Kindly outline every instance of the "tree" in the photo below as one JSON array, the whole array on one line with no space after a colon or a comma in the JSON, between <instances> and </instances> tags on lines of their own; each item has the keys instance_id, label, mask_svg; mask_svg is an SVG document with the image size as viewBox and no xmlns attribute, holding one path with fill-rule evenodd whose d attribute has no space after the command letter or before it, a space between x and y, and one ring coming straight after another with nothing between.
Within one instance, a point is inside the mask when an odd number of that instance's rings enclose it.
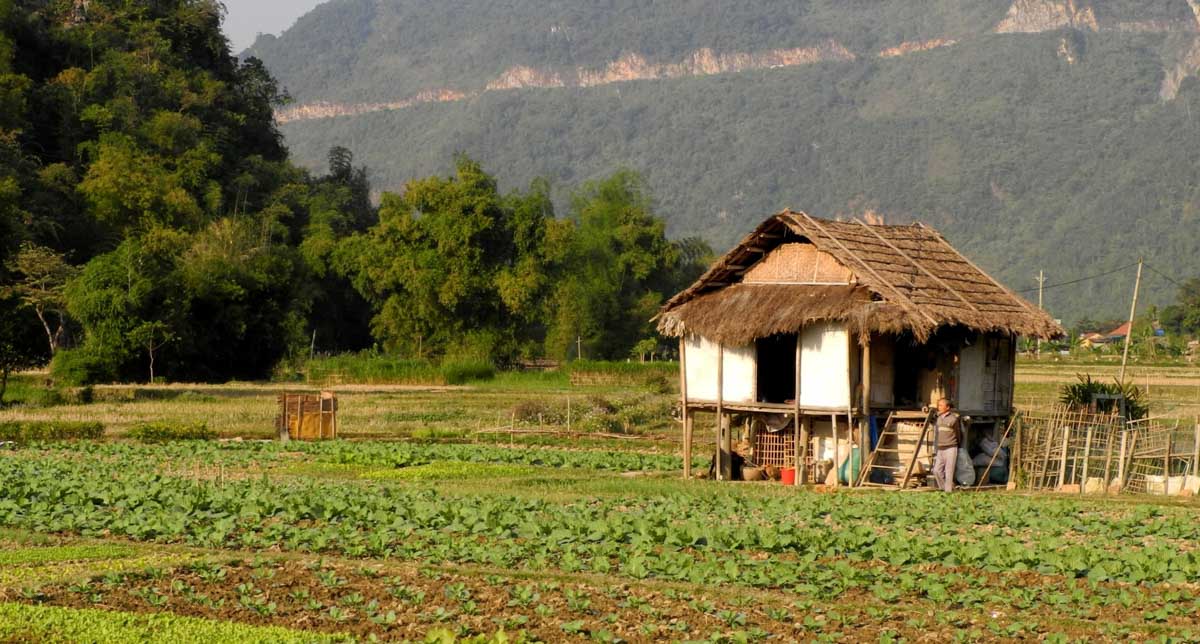
<instances>
[{"instance_id":1,"label":"tree","mask_svg":"<svg viewBox=\"0 0 1200 644\"><path fill-rule=\"evenodd\" d=\"M336 252L340 272L348 277L376 311L372 321L374 336L390 350L419 357L457 354L465 357L506 361L517 354L545 282L541 274L546 224L553 212L544 190L535 187L529 194L499 195L495 180L470 158L458 157L452 178L431 177L408 183L403 195L384 194L377 224L366 233L347 239Z\"/></svg>"},{"instance_id":2,"label":"tree","mask_svg":"<svg viewBox=\"0 0 1200 644\"><path fill-rule=\"evenodd\" d=\"M3 403L10 377L15 372L34 367L44 362L46 356L42 349L44 345L36 336L36 324L32 324L26 309L17 298L0 298L0 404Z\"/></svg>"},{"instance_id":3,"label":"tree","mask_svg":"<svg viewBox=\"0 0 1200 644\"><path fill-rule=\"evenodd\" d=\"M165 323L160 321L151 321L140 324L129 333L130 340L136 344L146 349L148 357L148 382L152 384L155 380L154 370L155 364L155 352L177 338Z\"/></svg>"},{"instance_id":4,"label":"tree","mask_svg":"<svg viewBox=\"0 0 1200 644\"><path fill-rule=\"evenodd\" d=\"M1176 303L1164 308L1161 317L1161 323L1166 330L1177 335L1200 335L1200 278L1190 278L1179 287Z\"/></svg>"},{"instance_id":5,"label":"tree","mask_svg":"<svg viewBox=\"0 0 1200 644\"><path fill-rule=\"evenodd\" d=\"M622 170L605 179L585 184L573 195L571 216L574 226L566 253L564 273L552 298L551 326L547 340L547 352L558 357L568 357L576 341L581 341L589 358L619 359L628 356L638 342L657 336L650 321L668 293L674 293L680 277L681 249L666 239L664 222L653 214L653 203L643 179L634 171Z\"/></svg>"},{"instance_id":6,"label":"tree","mask_svg":"<svg viewBox=\"0 0 1200 644\"><path fill-rule=\"evenodd\" d=\"M21 277L9 288L23 303L34 311L44 330L51 356L55 354L61 345L66 326L66 285L78 272L76 268L67 263L62 255L48 248L25 243L9 266L9 270Z\"/></svg>"}]
</instances>

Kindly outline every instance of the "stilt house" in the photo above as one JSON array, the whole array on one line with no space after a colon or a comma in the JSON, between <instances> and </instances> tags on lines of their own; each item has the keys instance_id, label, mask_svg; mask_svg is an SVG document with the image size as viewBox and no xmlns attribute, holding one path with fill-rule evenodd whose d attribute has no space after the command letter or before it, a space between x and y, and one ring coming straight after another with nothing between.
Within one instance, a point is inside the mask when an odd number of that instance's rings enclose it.
<instances>
[{"instance_id":1,"label":"stilt house","mask_svg":"<svg viewBox=\"0 0 1200 644\"><path fill-rule=\"evenodd\" d=\"M685 465L689 475L696 412L714 413L718 448L718 479L731 475L731 417L745 421L756 462L795 468L797 484L817 480L815 466L854 443L870 450L870 430L898 420L926 423L938 398L950 398L960 413L971 417L973 432L1000 433L1012 412L1016 341L1019 335L1048 338L1064 333L1056 321L985 273L955 249L938 232L921 224L895 226L825 220L788 210L771 217L713 265L697 282L668 301L657 317L660 332L680 339Z\"/></svg>"}]
</instances>

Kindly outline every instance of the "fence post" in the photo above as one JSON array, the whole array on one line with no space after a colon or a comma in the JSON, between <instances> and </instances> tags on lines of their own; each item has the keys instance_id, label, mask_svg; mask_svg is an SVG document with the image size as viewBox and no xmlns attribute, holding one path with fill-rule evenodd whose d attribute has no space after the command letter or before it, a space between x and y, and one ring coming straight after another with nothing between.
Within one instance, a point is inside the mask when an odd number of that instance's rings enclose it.
<instances>
[{"instance_id":1,"label":"fence post","mask_svg":"<svg viewBox=\"0 0 1200 644\"><path fill-rule=\"evenodd\" d=\"M1068 423L1063 426L1062 453L1060 461L1058 481L1057 487L1060 491L1065 483L1066 470L1070 433L1071 429Z\"/></svg>"},{"instance_id":2,"label":"fence post","mask_svg":"<svg viewBox=\"0 0 1200 644\"><path fill-rule=\"evenodd\" d=\"M1090 452L1093 438L1094 427L1089 425L1086 433L1081 484L1080 492L1082 495L1085 491L1088 483L1090 456Z\"/></svg>"},{"instance_id":3,"label":"fence post","mask_svg":"<svg viewBox=\"0 0 1200 644\"><path fill-rule=\"evenodd\" d=\"M1117 484L1117 493L1120 493L1125 481L1125 467L1126 461L1127 439L1128 435L1126 430L1122 429L1121 431L1118 463Z\"/></svg>"},{"instance_id":4,"label":"fence post","mask_svg":"<svg viewBox=\"0 0 1200 644\"><path fill-rule=\"evenodd\" d=\"M1193 458L1192 464L1193 466L1193 475L1200 478L1200 417L1197 417L1194 428L1194 435Z\"/></svg>"}]
</instances>

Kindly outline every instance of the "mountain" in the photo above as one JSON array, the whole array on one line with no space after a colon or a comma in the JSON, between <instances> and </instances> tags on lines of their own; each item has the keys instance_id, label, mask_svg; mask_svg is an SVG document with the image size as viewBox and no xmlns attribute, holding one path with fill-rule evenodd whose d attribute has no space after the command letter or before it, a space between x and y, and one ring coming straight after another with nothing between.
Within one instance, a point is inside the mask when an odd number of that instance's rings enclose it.
<instances>
[{"instance_id":1,"label":"mountain","mask_svg":"<svg viewBox=\"0 0 1200 644\"><path fill-rule=\"evenodd\" d=\"M246 54L261 58L295 100L276 114L297 161L322 170L328 148L346 145L370 168L377 189L398 191L409 178L449 172L456 151L477 158L510 188L547 176L561 205L577 184L626 166L644 173L674 236L701 234L722 251L762 219L786 206L828 216L867 216L898 224L916 219L931 223L988 270L1019 291L1035 287L1034 275L1044 269L1050 286L1094 275L1103 277L1046 290L1046 306L1059 318L1120 317L1127 309L1134 271L1122 268L1144 255L1158 272L1149 271L1142 289L1150 303L1167 303L1175 294L1173 280L1200 273L1200 0L754 0L611 0L583 3L560 0L334 0L315 9L280 37L262 36Z\"/></svg>"}]
</instances>

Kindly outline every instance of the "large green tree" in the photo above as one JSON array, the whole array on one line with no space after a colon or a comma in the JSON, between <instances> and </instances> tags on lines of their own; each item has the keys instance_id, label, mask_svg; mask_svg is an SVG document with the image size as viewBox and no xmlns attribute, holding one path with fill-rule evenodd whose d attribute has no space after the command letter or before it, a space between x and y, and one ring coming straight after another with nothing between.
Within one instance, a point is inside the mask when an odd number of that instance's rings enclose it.
<instances>
[{"instance_id":1,"label":"large green tree","mask_svg":"<svg viewBox=\"0 0 1200 644\"><path fill-rule=\"evenodd\" d=\"M358 348L367 343L365 304L330 268L331 252L341 238L374 222L365 169L337 165L328 177L313 177L289 163L272 112L288 98L258 60L234 58L220 27L224 9L216 0L90 0L0 0L0 266L0 292L18 294L32 314L17 317L45 334L50 346L57 350L65 324L58 314L67 310L78 325L80 344L60 354L56 373L70 380L177 378L208 380L261 377L319 327L329 348Z\"/></svg>"},{"instance_id":2,"label":"large green tree","mask_svg":"<svg viewBox=\"0 0 1200 644\"><path fill-rule=\"evenodd\" d=\"M574 228L570 235L564 262L567 268L551 297L551 324L546 343L548 353L563 358L574 356L582 347L583 358L625 359L640 342L639 353L646 349L645 341L656 337L650 320L664 301L686 281L697 276L684 269L688 264L681 246L666 239L664 221L653 214L653 201L640 175L628 170L621 170L605 179L585 184L573 195L571 218ZM703 243L691 239L686 245L694 256Z\"/></svg>"},{"instance_id":3,"label":"large green tree","mask_svg":"<svg viewBox=\"0 0 1200 644\"><path fill-rule=\"evenodd\" d=\"M1179 286L1176 303L1164 308L1161 317L1162 326L1168 331L1178 335L1200 336L1200 278L1191 278Z\"/></svg>"},{"instance_id":4,"label":"large green tree","mask_svg":"<svg viewBox=\"0 0 1200 644\"><path fill-rule=\"evenodd\" d=\"M432 177L408 183L403 195L384 194L377 224L368 233L350 238L338 249L339 266L376 310L372 325L375 336L391 351L422 357L455 354L473 358L508 360L517 356L528 339L531 323L538 317L542 291L546 287L546 228L554 213L545 189L538 183L527 192L505 196L498 193L495 180L471 159L459 157L454 177Z\"/></svg>"}]
</instances>

